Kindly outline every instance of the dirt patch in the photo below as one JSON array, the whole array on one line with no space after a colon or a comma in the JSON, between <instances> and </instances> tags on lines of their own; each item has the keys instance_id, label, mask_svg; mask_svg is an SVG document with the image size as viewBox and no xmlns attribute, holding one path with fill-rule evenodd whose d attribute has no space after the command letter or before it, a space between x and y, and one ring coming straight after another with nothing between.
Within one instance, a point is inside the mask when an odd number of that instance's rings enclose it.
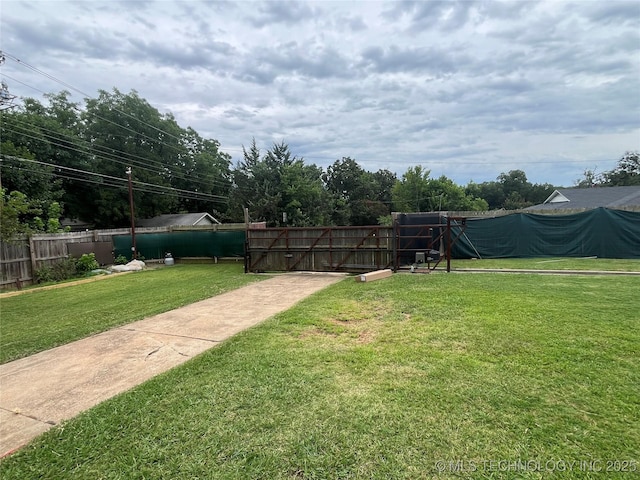
<instances>
[{"instance_id":1,"label":"dirt patch","mask_svg":"<svg viewBox=\"0 0 640 480\"><path fill-rule=\"evenodd\" d=\"M335 338L339 336L337 333L332 332L319 328L315 327L301 332L298 338L303 339L320 336L327 337L331 337Z\"/></svg>"},{"instance_id":2,"label":"dirt patch","mask_svg":"<svg viewBox=\"0 0 640 480\"><path fill-rule=\"evenodd\" d=\"M364 330L358 333L357 343L364 344L368 344L372 342L375 338L375 333L371 331L368 330Z\"/></svg>"}]
</instances>

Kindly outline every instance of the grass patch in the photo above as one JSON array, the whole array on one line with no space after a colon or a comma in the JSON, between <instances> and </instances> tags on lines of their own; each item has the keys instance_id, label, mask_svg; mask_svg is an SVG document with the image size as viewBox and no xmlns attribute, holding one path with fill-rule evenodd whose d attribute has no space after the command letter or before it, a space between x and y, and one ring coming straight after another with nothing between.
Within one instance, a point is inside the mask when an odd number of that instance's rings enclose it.
<instances>
[{"instance_id":1,"label":"grass patch","mask_svg":"<svg viewBox=\"0 0 640 480\"><path fill-rule=\"evenodd\" d=\"M555 257L551 258L519 258L497 259L458 259L450 261L452 269L474 268L481 269L518 269L541 270L578 270L609 271L623 271L640 272L640 260L634 259L610 259L586 257L584 258L562 258Z\"/></svg>"},{"instance_id":2,"label":"grass patch","mask_svg":"<svg viewBox=\"0 0 640 480\"><path fill-rule=\"evenodd\" d=\"M262 278L244 274L242 264L217 264L213 265L178 265L168 268L160 268L112 276L94 282L75 285L66 285L52 290L36 289L14 296L0 297L0 363L4 363L137 320L189 304L239 287Z\"/></svg>"},{"instance_id":3,"label":"grass patch","mask_svg":"<svg viewBox=\"0 0 640 480\"><path fill-rule=\"evenodd\" d=\"M346 280L325 289L291 309L176 368L57 427L0 464L2 479L45 478L179 478L264 479L391 478L592 478L595 472L584 470L549 471L550 462L587 462L603 469L613 460L627 461L626 468L640 469L640 329L638 317L640 278L487 274L483 275L432 274L422 275L399 274L379 282L361 283ZM500 471L485 461L540 461L541 470ZM606 478L627 478L628 474L612 472Z\"/></svg>"}]
</instances>

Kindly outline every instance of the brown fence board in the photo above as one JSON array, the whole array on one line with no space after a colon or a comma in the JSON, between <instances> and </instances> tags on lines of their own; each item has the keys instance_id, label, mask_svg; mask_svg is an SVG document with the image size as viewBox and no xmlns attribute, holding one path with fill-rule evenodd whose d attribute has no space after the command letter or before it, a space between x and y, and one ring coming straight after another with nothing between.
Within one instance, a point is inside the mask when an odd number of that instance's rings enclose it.
<instances>
[{"instance_id":1,"label":"brown fence board","mask_svg":"<svg viewBox=\"0 0 640 480\"><path fill-rule=\"evenodd\" d=\"M21 237L9 242L1 242L0 251L0 267L1 273L0 288L18 284L27 285L34 282L34 272L43 267L50 266L72 254L78 257L83 253L98 253L94 250L98 249L101 256L102 263L110 263L106 256L106 244L111 245L113 235L128 233L130 229L115 229L109 230L61 233L53 234L36 234L29 237ZM97 244L96 249L88 246L93 244ZM77 245L73 247L69 250L69 245ZM111 252L111 246L107 250Z\"/></svg>"},{"instance_id":2,"label":"brown fence board","mask_svg":"<svg viewBox=\"0 0 640 480\"><path fill-rule=\"evenodd\" d=\"M0 259L1 273L0 286L5 285L15 284L16 280L25 279L30 278L31 262L28 240L24 237L13 242L2 242L0 245Z\"/></svg>"},{"instance_id":3,"label":"brown fence board","mask_svg":"<svg viewBox=\"0 0 640 480\"><path fill-rule=\"evenodd\" d=\"M255 230L251 229L247 231L247 271L365 271L390 267L393 263L392 247L393 243L393 231L391 227L372 226L368 227L330 227L308 228L276 228Z\"/></svg>"},{"instance_id":4,"label":"brown fence board","mask_svg":"<svg viewBox=\"0 0 640 480\"><path fill-rule=\"evenodd\" d=\"M34 272L45 266L49 266L71 255L78 258L84 253L95 253L99 264L107 264L112 263L113 237L119 235L128 235L132 232L128 227L119 229L111 229L51 234L35 234L30 237L21 237L9 242L0 242L0 269L1 273L0 288L16 285L17 280L22 284L27 285L34 282ZM146 228L136 228L136 233L159 233L196 230L231 231L244 230L247 226L243 223L202 226L181 226Z\"/></svg>"}]
</instances>

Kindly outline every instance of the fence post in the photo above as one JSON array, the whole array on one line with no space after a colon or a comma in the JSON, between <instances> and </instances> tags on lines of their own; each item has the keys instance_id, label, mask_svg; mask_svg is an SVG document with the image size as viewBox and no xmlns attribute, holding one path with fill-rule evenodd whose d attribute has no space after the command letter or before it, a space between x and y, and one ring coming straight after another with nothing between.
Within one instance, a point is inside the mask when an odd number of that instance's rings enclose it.
<instances>
[{"instance_id":1,"label":"fence post","mask_svg":"<svg viewBox=\"0 0 640 480\"><path fill-rule=\"evenodd\" d=\"M31 272L30 276L32 280L34 280L37 267L35 252L35 243L31 234L28 238L29 242L29 252L31 268Z\"/></svg>"},{"instance_id":2,"label":"fence post","mask_svg":"<svg viewBox=\"0 0 640 480\"><path fill-rule=\"evenodd\" d=\"M392 246L393 264L393 272L397 272L399 268L398 253L399 234L398 233L399 228L398 223L397 217L393 218L392 230L393 242Z\"/></svg>"},{"instance_id":3,"label":"fence post","mask_svg":"<svg viewBox=\"0 0 640 480\"><path fill-rule=\"evenodd\" d=\"M447 228L446 232L447 234L446 257L447 263L447 267L446 271L449 272L451 271L451 255L452 251L451 238L451 217L447 216Z\"/></svg>"}]
</instances>

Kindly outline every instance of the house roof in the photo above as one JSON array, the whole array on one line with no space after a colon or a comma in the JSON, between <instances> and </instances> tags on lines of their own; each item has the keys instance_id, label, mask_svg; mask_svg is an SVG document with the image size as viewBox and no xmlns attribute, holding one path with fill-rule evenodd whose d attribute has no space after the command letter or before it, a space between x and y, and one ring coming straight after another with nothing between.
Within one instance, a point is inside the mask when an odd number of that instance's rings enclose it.
<instances>
[{"instance_id":1,"label":"house roof","mask_svg":"<svg viewBox=\"0 0 640 480\"><path fill-rule=\"evenodd\" d=\"M541 204L529 207L525 210L549 210L572 209L590 209L603 207L608 208L640 207L640 186L615 186L613 187L573 188L557 189Z\"/></svg>"},{"instance_id":2,"label":"house roof","mask_svg":"<svg viewBox=\"0 0 640 480\"><path fill-rule=\"evenodd\" d=\"M92 230L95 228L93 224L89 222L87 222L77 219L62 218L60 221L60 225L63 229L69 227L70 231L77 232L79 231Z\"/></svg>"},{"instance_id":3,"label":"house roof","mask_svg":"<svg viewBox=\"0 0 640 480\"><path fill-rule=\"evenodd\" d=\"M165 214L149 219L141 219L136 222L138 227L157 227L180 226L210 225L215 224L220 224L221 222L210 214L205 212L199 213L175 214Z\"/></svg>"}]
</instances>

